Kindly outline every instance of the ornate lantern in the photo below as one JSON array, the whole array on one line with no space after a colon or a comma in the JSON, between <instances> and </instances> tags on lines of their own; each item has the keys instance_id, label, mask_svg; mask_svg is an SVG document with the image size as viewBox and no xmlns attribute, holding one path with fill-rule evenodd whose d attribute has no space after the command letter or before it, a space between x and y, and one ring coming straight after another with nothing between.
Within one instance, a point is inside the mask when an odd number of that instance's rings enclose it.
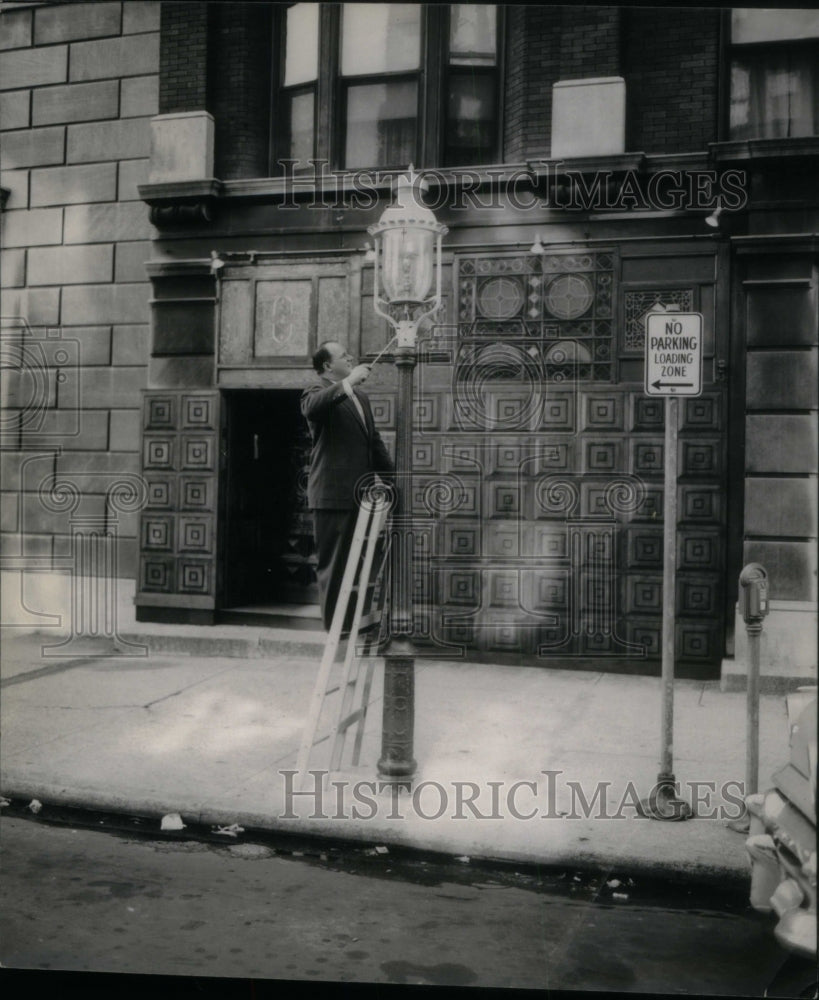
<instances>
[{"instance_id":1,"label":"ornate lantern","mask_svg":"<svg viewBox=\"0 0 819 1000\"><path fill-rule=\"evenodd\" d=\"M367 228L375 242L374 287L374 310L396 329L398 347L414 348L418 323L438 309L441 302L442 239L449 229L437 221L432 211L421 203L419 195L427 186L411 167L409 173L398 178L395 202L384 210L379 222ZM434 282L435 294L429 295Z\"/></svg>"}]
</instances>

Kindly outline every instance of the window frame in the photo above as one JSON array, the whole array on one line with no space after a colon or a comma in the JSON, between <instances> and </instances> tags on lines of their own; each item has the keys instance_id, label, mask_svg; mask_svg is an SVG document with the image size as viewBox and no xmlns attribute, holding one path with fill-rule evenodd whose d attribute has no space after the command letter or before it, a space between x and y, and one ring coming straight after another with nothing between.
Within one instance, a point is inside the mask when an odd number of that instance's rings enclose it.
<instances>
[{"instance_id":1,"label":"window frame","mask_svg":"<svg viewBox=\"0 0 819 1000\"><path fill-rule=\"evenodd\" d=\"M741 53L752 53L754 58L763 61L770 55L779 55L786 52L789 56L800 51L813 52L819 56L819 38L808 38L804 39L789 39L770 41L764 40L730 44L726 64L727 88L725 134L727 140L737 142L761 140L767 138L762 135L737 138L731 134L731 124L730 119L733 94L732 86L733 68L736 61L741 58ZM785 140L792 138L807 138L819 135L819 126L816 131L805 136L784 136L778 138ZM817 73L816 96L819 97L819 73Z\"/></svg>"},{"instance_id":2,"label":"window frame","mask_svg":"<svg viewBox=\"0 0 819 1000\"><path fill-rule=\"evenodd\" d=\"M450 168L478 166L483 164L449 164L446 159L447 147L446 137L448 114L446 103L450 93L449 82L454 77L466 77L477 70L480 76L491 76L493 80L492 90L495 103L495 125L491 155L487 163L497 163L502 159L503 135L502 82L505 68L503 64L503 54L505 50L505 27L504 5L499 2L496 6L496 52L494 65L490 67L479 67L452 64L449 43L451 28L452 4L445 5L441 34L442 54L441 64L442 76L442 94L440 120L438 128L438 160L441 167Z\"/></svg>"},{"instance_id":3,"label":"window frame","mask_svg":"<svg viewBox=\"0 0 819 1000\"><path fill-rule=\"evenodd\" d=\"M318 117L318 102L321 73L321 11L319 19L319 56L317 64L317 76L315 80L288 86L284 86L284 76L286 65L287 29L287 10L296 3L276 5L273 22L275 60L273 71L270 75L272 91L270 105L273 116L272 125L285 120L290 98L296 95L313 91L313 157L317 157ZM268 174L272 176L279 159L289 158L288 146L291 135L291 129L289 124L287 133L271 126L269 140L269 155Z\"/></svg>"},{"instance_id":4,"label":"window frame","mask_svg":"<svg viewBox=\"0 0 819 1000\"><path fill-rule=\"evenodd\" d=\"M347 128L346 115L349 88L356 85L413 79L417 81L417 108L414 164L422 169L445 168L448 86L451 68L449 64L449 35L451 4L423 4L420 21L420 67L416 70L342 77L340 70L342 4L321 2L319 6L319 34L318 79L312 83L283 87L286 46L286 5L281 4L274 19L274 47L278 63L270 77L275 92L270 98L276 119L271 122L269 175L282 175L277 161L288 155L283 145L290 135L275 125L284 120L287 98L296 92L314 88L314 158L325 161L331 170L361 169L386 172L404 168L401 164L352 168L344 167ZM478 166L502 162L504 125L505 31L506 18L503 4L496 4L496 65L490 69L495 79L496 118L491 159Z\"/></svg>"}]
</instances>

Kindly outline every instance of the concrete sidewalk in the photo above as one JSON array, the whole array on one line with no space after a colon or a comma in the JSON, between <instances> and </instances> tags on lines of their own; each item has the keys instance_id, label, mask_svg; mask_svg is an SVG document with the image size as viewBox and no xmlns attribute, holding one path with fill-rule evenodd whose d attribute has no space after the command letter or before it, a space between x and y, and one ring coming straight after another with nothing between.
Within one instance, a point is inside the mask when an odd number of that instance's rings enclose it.
<instances>
[{"instance_id":1,"label":"concrete sidewalk","mask_svg":"<svg viewBox=\"0 0 819 1000\"><path fill-rule=\"evenodd\" d=\"M720 692L718 682L679 681L676 687L674 764L683 799L693 800L692 782L700 782L698 818L678 823L635 818L634 799L647 794L656 780L659 756L660 683L654 678L555 669L514 667L420 659L417 664L415 753L419 766L413 794L393 795L356 782L373 782L380 750L381 670L377 668L359 768L329 776L341 786L309 786L312 794L288 799L284 771L293 769L318 664L318 656L221 657L157 651L145 656L43 657L41 636L10 637L3 648L1 790L6 797L158 817L178 811L186 821L329 836L381 845L397 844L463 856L700 879L748 879L744 837L728 829L727 820L736 815L744 775L745 695ZM772 771L787 759L789 730L784 697L762 696L760 710L760 786L767 786ZM315 749L310 768L326 768L330 745L326 741ZM329 710L319 732L329 730Z\"/></svg>"}]
</instances>

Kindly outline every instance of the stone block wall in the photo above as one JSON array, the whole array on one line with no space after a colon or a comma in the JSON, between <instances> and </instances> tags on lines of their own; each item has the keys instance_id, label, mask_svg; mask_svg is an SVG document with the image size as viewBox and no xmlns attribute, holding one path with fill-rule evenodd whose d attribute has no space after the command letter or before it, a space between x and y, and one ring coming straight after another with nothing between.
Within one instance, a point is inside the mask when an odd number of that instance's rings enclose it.
<instances>
[{"instance_id":1,"label":"stone block wall","mask_svg":"<svg viewBox=\"0 0 819 1000\"><path fill-rule=\"evenodd\" d=\"M79 517L88 515L110 530L115 518L118 541L118 576L133 578L136 572L136 515L111 506L112 488L140 471L139 441L142 390L148 381L150 287L145 270L155 232L136 187L147 179L150 150L150 118L159 112L160 2L87 2L5 7L0 15L0 183L8 192L0 223L3 336L2 427L2 568L36 565L38 569L62 568L71 554L71 534ZM57 492L62 481L75 485L82 497L79 508L60 502Z\"/></svg>"},{"instance_id":2,"label":"stone block wall","mask_svg":"<svg viewBox=\"0 0 819 1000\"><path fill-rule=\"evenodd\" d=\"M779 253L758 251L738 261L743 292L740 321L744 327L747 352L745 379L745 455L743 564L758 562L767 570L769 580L770 612L765 620L761 651L761 672L768 689L786 688L800 678L816 678L817 541L819 450L818 418L819 344L817 337L817 293L819 286L815 255L783 244ZM746 626L737 613L735 662L724 669L723 683L730 685L743 675L748 661Z\"/></svg>"}]
</instances>

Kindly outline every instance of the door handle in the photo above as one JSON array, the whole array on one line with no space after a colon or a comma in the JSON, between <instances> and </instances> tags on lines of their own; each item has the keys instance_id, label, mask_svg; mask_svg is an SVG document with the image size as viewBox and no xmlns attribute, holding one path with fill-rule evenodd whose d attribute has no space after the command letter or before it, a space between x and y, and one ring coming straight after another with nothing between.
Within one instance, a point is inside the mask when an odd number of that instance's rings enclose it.
<instances>
[{"instance_id":1,"label":"door handle","mask_svg":"<svg viewBox=\"0 0 819 1000\"><path fill-rule=\"evenodd\" d=\"M253 433L253 457L254 461L259 461L259 437L257 433Z\"/></svg>"}]
</instances>

